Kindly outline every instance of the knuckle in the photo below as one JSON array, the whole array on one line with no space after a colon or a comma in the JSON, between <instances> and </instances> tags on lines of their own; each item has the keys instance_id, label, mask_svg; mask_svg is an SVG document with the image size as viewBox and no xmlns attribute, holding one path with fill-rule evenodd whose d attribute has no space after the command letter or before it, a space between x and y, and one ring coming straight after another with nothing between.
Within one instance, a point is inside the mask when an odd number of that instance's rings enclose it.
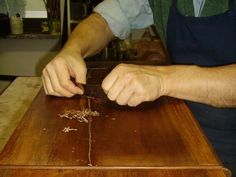
<instances>
[{"instance_id":1,"label":"knuckle","mask_svg":"<svg viewBox=\"0 0 236 177\"><path fill-rule=\"evenodd\" d=\"M141 85L139 85L139 91L141 95L145 95L146 94L146 90L145 87L144 87Z\"/></svg>"},{"instance_id":2,"label":"knuckle","mask_svg":"<svg viewBox=\"0 0 236 177\"><path fill-rule=\"evenodd\" d=\"M140 85L138 81L134 78L132 78L130 82L130 86L131 85L135 88L137 89L135 90L139 89L139 85Z\"/></svg>"},{"instance_id":3,"label":"knuckle","mask_svg":"<svg viewBox=\"0 0 236 177\"><path fill-rule=\"evenodd\" d=\"M46 76L50 76L51 72L54 68L50 65L47 65L44 69L44 73Z\"/></svg>"},{"instance_id":4,"label":"knuckle","mask_svg":"<svg viewBox=\"0 0 236 177\"><path fill-rule=\"evenodd\" d=\"M108 92L108 90L107 90L105 85L102 84L102 88L105 94L109 93Z\"/></svg>"},{"instance_id":5,"label":"knuckle","mask_svg":"<svg viewBox=\"0 0 236 177\"><path fill-rule=\"evenodd\" d=\"M67 89L67 90L70 89L70 83L68 82L62 82L61 84L62 88Z\"/></svg>"},{"instance_id":6,"label":"knuckle","mask_svg":"<svg viewBox=\"0 0 236 177\"><path fill-rule=\"evenodd\" d=\"M125 79L128 81L132 80L130 81L135 80L135 74L131 72L127 72L125 76Z\"/></svg>"},{"instance_id":7,"label":"knuckle","mask_svg":"<svg viewBox=\"0 0 236 177\"><path fill-rule=\"evenodd\" d=\"M43 76L47 76L47 71L45 67L42 72Z\"/></svg>"},{"instance_id":8,"label":"knuckle","mask_svg":"<svg viewBox=\"0 0 236 177\"><path fill-rule=\"evenodd\" d=\"M54 65L54 62L56 61L53 60L47 64L45 68L47 70L51 69Z\"/></svg>"},{"instance_id":9,"label":"knuckle","mask_svg":"<svg viewBox=\"0 0 236 177\"><path fill-rule=\"evenodd\" d=\"M52 60L48 65L49 66L57 65L59 61L58 58L56 58Z\"/></svg>"},{"instance_id":10,"label":"knuckle","mask_svg":"<svg viewBox=\"0 0 236 177\"><path fill-rule=\"evenodd\" d=\"M87 72L87 68L86 67L82 67L80 68L81 72L86 74Z\"/></svg>"},{"instance_id":11,"label":"knuckle","mask_svg":"<svg viewBox=\"0 0 236 177\"><path fill-rule=\"evenodd\" d=\"M115 98L113 94L109 92L107 96L108 96L108 97L111 101L115 101Z\"/></svg>"},{"instance_id":12,"label":"knuckle","mask_svg":"<svg viewBox=\"0 0 236 177\"><path fill-rule=\"evenodd\" d=\"M124 78L130 78L130 79L134 77L134 74L132 72L128 71L127 71L124 76L126 77Z\"/></svg>"},{"instance_id":13,"label":"knuckle","mask_svg":"<svg viewBox=\"0 0 236 177\"><path fill-rule=\"evenodd\" d=\"M63 64L62 61L57 58L53 60L49 63L48 64L46 68L49 69L56 68L61 65Z\"/></svg>"},{"instance_id":14,"label":"knuckle","mask_svg":"<svg viewBox=\"0 0 236 177\"><path fill-rule=\"evenodd\" d=\"M137 101L132 101L127 104L131 107L135 107L137 106L142 102Z\"/></svg>"},{"instance_id":15,"label":"knuckle","mask_svg":"<svg viewBox=\"0 0 236 177\"><path fill-rule=\"evenodd\" d=\"M133 78L132 83L135 87L138 93L139 92L141 94L145 93L146 92L146 88L147 84L146 87L143 83L142 85L142 81L141 83L138 79L134 79Z\"/></svg>"},{"instance_id":16,"label":"knuckle","mask_svg":"<svg viewBox=\"0 0 236 177\"><path fill-rule=\"evenodd\" d=\"M49 92L48 90L48 95L55 95L54 91L50 90Z\"/></svg>"},{"instance_id":17,"label":"knuckle","mask_svg":"<svg viewBox=\"0 0 236 177\"><path fill-rule=\"evenodd\" d=\"M122 63L120 64L118 64L115 69L120 71L124 71L126 67L126 64Z\"/></svg>"},{"instance_id":18,"label":"knuckle","mask_svg":"<svg viewBox=\"0 0 236 177\"><path fill-rule=\"evenodd\" d=\"M143 95L137 94L136 92L135 96L131 97L133 98L129 100L128 105L132 107L136 107L137 106L144 101L143 99Z\"/></svg>"},{"instance_id":19,"label":"knuckle","mask_svg":"<svg viewBox=\"0 0 236 177\"><path fill-rule=\"evenodd\" d=\"M116 102L118 105L122 106L126 105L124 103L120 102Z\"/></svg>"},{"instance_id":20,"label":"knuckle","mask_svg":"<svg viewBox=\"0 0 236 177\"><path fill-rule=\"evenodd\" d=\"M125 105L125 102L123 100L119 99L116 100L116 101L118 105Z\"/></svg>"},{"instance_id":21,"label":"knuckle","mask_svg":"<svg viewBox=\"0 0 236 177\"><path fill-rule=\"evenodd\" d=\"M109 91L110 90L106 87L108 87L106 82L104 80L101 85L102 88L107 95Z\"/></svg>"},{"instance_id":22,"label":"knuckle","mask_svg":"<svg viewBox=\"0 0 236 177\"><path fill-rule=\"evenodd\" d=\"M61 88L57 87L55 87L54 90L56 93L60 93L61 92Z\"/></svg>"},{"instance_id":23,"label":"knuckle","mask_svg":"<svg viewBox=\"0 0 236 177\"><path fill-rule=\"evenodd\" d=\"M128 106L133 107L137 106L136 105L135 103L131 102L130 103L129 101Z\"/></svg>"},{"instance_id":24,"label":"knuckle","mask_svg":"<svg viewBox=\"0 0 236 177\"><path fill-rule=\"evenodd\" d=\"M121 63L116 66L119 68L124 68L125 66L125 64L123 63Z\"/></svg>"}]
</instances>

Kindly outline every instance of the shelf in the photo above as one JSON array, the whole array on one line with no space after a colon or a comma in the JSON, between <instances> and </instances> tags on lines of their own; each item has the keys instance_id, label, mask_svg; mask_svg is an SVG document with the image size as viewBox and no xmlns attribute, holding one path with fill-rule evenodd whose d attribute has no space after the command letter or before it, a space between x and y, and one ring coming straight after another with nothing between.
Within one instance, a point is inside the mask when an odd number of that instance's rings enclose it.
<instances>
[{"instance_id":1,"label":"shelf","mask_svg":"<svg viewBox=\"0 0 236 177\"><path fill-rule=\"evenodd\" d=\"M75 24L77 24L81 21L77 20L71 20L70 23Z\"/></svg>"},{"instance_id":2,"label":"shelf","mask_svg":"<svg viewBox=\"0 0 236 177\"><path fill-rule=\"evenodd\" d=\"M0 36L0 39L56 39L61 38L61 35L53 35L49 34L37 33L25 33L23 34L19 34L15 35L11 34L6 36Z\"/></svg>"}]
</instances>

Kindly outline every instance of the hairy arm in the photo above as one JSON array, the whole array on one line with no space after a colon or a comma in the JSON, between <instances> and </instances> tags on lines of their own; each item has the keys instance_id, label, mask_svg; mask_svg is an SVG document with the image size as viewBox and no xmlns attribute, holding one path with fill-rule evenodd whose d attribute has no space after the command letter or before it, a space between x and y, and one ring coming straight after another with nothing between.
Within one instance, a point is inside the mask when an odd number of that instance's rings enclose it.
<instances>
[{"instance_id":1,"label":"hairy arm","mask_svg":"<svg viewBox=\"0 0 236 177\"><path fill-rule=\"evenodd\" d=\"M114 36L104 18L102 18L98 13L94 13L80 23L73 31L63 48L62 52L65 50L71 50L80 54L84 58L95 54L102 50L114 37Z\"/></svg>"},{"instance_id":2,"label":"hairy arm","mask_svg":"<svg viewBox=\"0 0 236 177\"><path fill-rule=\"evenodd\" d=\"M203 103L218 107L236 107L236 64L231 64L233 65L228 65L216 67L209 67L187 66L179 66L177 65L168 67L164 67L160 68L161 72L166 74L165 75L163 83L164 91L164 95L166 95L182 99Z\"/></svg>"},{"instance_id":3,"label":"hairy arm","mask_svg":"<svg viewBox=\"0 0 236 177\"><path fill-rule=\"evenodd\" d=\"M141 103L147 101L152 101L162 96L167 96L203 103L218 107L236 107L236 64L217 67L200 67L193 65L182 65L160 66L143 66L124 64L120 64L104 79L102 86L110 100L116 101L118 104L123 105L136 106Z\"/></svg>"},{"instance_id":4,"label":"hairy arm","mask_svg":"<svg viewBox=\"0 0 236 177\"><path fill-rule=\"evenodd\" d=\"M94 13L87 18L76 27L70 36L63 48L59 53L53 60L49 62L43 70L42 75L43 86L46 94L51 95L63 97L71 97L76 94L83 94L83 90L77 86L71 81L71 77L75 78L76 82L81 83L86 83L86 71L87 73L86 65L83 59L87 57L95 54L105 47L108 43L114 36L111 31L105 20L98 14Z\"/></svg>"}]
</instances>

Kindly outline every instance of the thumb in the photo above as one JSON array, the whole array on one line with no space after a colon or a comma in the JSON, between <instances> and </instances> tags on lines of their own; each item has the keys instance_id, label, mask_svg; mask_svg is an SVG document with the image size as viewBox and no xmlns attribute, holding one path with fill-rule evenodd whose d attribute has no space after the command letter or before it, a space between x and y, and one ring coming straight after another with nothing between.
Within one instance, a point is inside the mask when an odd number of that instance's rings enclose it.
<instances>
[{"instance_id":1,"label":"thumb","mask_svg":"<svg viewBox=\"0 0 236 177\"><path fill-rule=\"evenodd\" d=\"M74 77L75 81L78 83L86 84L86 80L87 70L86 64L83 59L82 59L80 55L76 56L78 55L71 55L73 56L67 59L69 60L67 60L69 67L70 65L71 76Z\"/></svg>"},{"instance_id":2,"label":"thumb","mask_svg":"<svg viewBox=\"0 0 236 177\"><path fill-rule=\"evenodd\" d=\"M75 71L75 80L77 83L86 84L86 80L87 70L86 68L80 68L79 70Z\"/></svg>"}]
</instances>

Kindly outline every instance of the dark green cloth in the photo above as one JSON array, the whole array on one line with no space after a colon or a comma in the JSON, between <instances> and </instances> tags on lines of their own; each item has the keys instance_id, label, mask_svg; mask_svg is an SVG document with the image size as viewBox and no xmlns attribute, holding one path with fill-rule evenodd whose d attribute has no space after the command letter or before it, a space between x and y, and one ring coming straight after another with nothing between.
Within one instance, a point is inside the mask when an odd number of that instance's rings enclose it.
<instances>
[{"instance_id":1,"label":"dark green cloth","mask_svg":"<svg viewBox=\"0 0 236 177\"><path fill-rule=\"evenodd\" d=\"M152 10L153 10L154 22L160 37L164 43L165 45L166 39L166 30L170 5L172 4L172 0L149 0ZM228 0L206 0L201 16L209 16L218 14L224 12L229 9L228 8ZM178 5L177 5L180 12L184 15L190 16L194 16L194 12L193 1L191 0L178 0Z\"/></svg>"}]
</instances>

